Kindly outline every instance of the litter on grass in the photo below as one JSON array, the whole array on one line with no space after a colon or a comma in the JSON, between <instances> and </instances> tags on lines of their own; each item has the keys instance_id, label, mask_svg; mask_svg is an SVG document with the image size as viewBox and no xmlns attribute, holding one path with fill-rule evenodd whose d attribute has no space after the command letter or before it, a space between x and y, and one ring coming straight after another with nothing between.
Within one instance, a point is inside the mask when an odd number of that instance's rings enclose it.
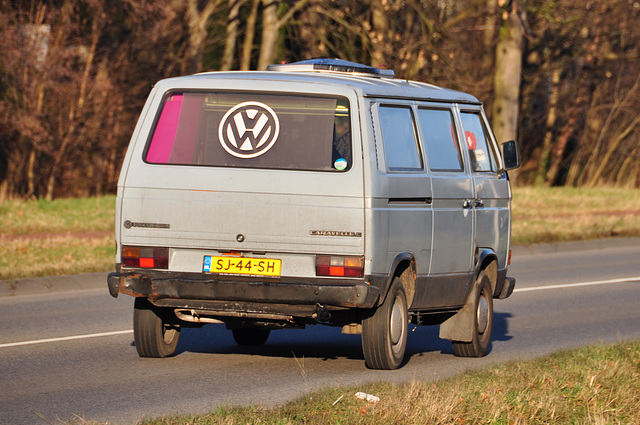
<instances>
[{"instance_id":1,"label":"litter on grass","mask_svg":"<svg viewBox=\"0 0 640 425\"><path fill-rule=\"evenodd\" d=\"M380 401L380 398L374 395L369 394L362 392L357 392L356 394L355 392L355 397L362 400L365 400L371 403L376 403Z\"/></svg>"}]
</instances>

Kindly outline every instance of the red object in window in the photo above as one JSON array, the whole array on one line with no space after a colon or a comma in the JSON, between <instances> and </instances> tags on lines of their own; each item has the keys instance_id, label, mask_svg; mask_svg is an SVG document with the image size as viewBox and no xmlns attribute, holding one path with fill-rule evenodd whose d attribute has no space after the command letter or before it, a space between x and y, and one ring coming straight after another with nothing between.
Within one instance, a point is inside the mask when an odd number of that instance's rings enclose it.
<instances>
[{"instance_id":1,"label":"red object in window","mask_svg":"<svg viewBox=\"0 0 640 425\"><path fill-rule=\"evenodd\" d=\"M476 149L477 145L477 140L475 134L469 131L465 131L465 138L469 149L472 150Z\"/></svg>"}]
</instances>

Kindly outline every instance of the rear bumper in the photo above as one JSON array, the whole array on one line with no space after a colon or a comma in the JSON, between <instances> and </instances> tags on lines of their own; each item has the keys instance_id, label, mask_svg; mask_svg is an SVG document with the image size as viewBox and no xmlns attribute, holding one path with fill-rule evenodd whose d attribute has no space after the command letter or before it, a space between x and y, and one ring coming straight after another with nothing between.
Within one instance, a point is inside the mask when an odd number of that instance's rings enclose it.
<instances>
[{"instance_id":1,"label":"rear bumper","mask_svg":"<svg viewBox=\"0 0 640 425\"><path fill-rule=\"evenodd\" d=\"M507 277L507 268L498 270L496 286L494 289L493 297L497 299L505 299L509 297L512 293L515 287L516 279L512 277Z\"/></svg>"},{"instance_id":2,"label":"rear bumper","mask_svg":"<svg viewBox=\"0 0 640 425\"><path fill-rule=\"evenodd\" d=\"M516 283L516 279L512 277L505 277L504 283L502 288L500 292L497 297L499 299L505 299L509 297L513 292Z\"/></svg>"},{"instance_id":3,"label":"rear bumper","mask_svg":"<svg viewBox=\"0 0 640 425\"><path fill-rule=\"evenodd\" d=\"M107 278L110 294L115 297L120 293L137 297L147 297L156 305L185 308L213 308L220 305L224 305L231 309L234 304L241 310L241 304L262 305L266 308L270 305L280 310L290 308L293 315L302 307L314 307L319 304L327 307L350 308L370 308L375 305L380 295L379 289L360 280L342 280L315 278L301 279L283 278L271 280L263 279L251 280L231 277L222 279L214 278L210 275L194 274L181 274L166 272L143 272L110 273Z\"/></svg>"}]
</instances>

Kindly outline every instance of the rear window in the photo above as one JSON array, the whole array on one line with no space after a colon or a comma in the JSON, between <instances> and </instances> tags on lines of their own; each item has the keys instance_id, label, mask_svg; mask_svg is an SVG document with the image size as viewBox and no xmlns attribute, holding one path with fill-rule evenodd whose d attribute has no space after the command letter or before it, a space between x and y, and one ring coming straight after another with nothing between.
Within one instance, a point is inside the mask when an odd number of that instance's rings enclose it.
<instances>
[{"instance_id":1,"label":"rear window","mask_svg":"<svg viewBox=\"0 0 640 425\"><path fill-rule=\"evenodd\" d=\"M144 161L155 164L196 165L204 166L261 168L330 171L347 171L351 166L352 160L349 100L342 97L322 97L318 96L212 92L185 92L170 92L165 97L144 155Z\"/></svg>"}]
</instances>

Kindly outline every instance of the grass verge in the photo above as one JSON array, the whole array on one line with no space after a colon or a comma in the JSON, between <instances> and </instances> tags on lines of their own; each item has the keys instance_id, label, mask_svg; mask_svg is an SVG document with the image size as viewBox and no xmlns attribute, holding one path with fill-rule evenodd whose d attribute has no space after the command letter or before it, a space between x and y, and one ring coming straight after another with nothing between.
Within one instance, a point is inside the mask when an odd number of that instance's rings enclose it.
<instances>
[{"instance_id":1,"label":"grass verge","mask_svg":"<svg viewBox=\"0 0 640 425\"><path fill-rule=\"evenodd\" d=\"M413 425L436 424L600 424L620 424L637 423L640 410L640 340L608 346L598 345L571 351L560 352L540 359L510 363L475 372L469 372L442 381L426 383L417 381L400 385L381 383L356 387L327 389L304 397L281 407L267 409L256 406L248 407L219 407L211 413L198 416L177 416L143 421L144 425L178 425L311 424L400 424ZM379 403L370 403L353 397L358 390L379 396Z\"/></svg>"},{"instance_id":2,"label":"grass verge","mask_svg":"<svg viewBox=\"0 0 640 425\"><path fill-rule=\"evenodd\" d=\"M82 199L61 199L53 201L42 200L21 202L13 201L0 203L0 280L40 276L96 272L109 270L113 268L115 254L114 225L115 195Z\"/></svg>"},{"instance_id":3,"label":"grass verge","mask_svg":"<svg viewBox=\"0 0 640 425\"><path fill-rule=\"evenodd\" d=\"M97 272L109 270L114 267L115 247L113 236L93 236L66 234L46 234L36 238L20 238L3 240L0 249L0 280L27 277L62 275Z\"/></svg>"},{"instance_id":4,"label":"grass verge","mask_svg":"<svg viewBox=\"0 0 640 425\"><path fill-rule=\"evenodd\" d=\"M58 275L112 270L115 252L113 232L115 196L104 196L95 198L27 201L23 202L13 201L0 203L0 280L47 275ZM513 191L513 214L512 241L516 244L530 244L561 241L593 239L620 236L640 236L640 190L609 188L588 189L580 188L560 188L516 187Z\"/></svg>"},{"instance_id":5,"label":"grass verge","mask_svg":"<svg viewBox=\"0 0 640 425\"><path fill-rule=\"evenodd\" d=\"M516 244L529 244L564 241L597 239L610 237L631 236L640 236L640 189L600 188L596 189L560 187L556 188L526 187L515 187L513 191L512 211L513 209L512 242Z\"/></svg>"},{"instance_id":6,"label":"grass verge","mask_svg":"<svg viewBox=\"0 0 640 425\"><path fill-rule=\"evenodd\" d=\"M60 199L52 201L41 200L17 201L0 202L0 223L2 235L25 235L57 233L72 233L107 231L112 232L114 224L115 196L110 195L98 197L69 199Z\"/></svg>"}]
</instances>

